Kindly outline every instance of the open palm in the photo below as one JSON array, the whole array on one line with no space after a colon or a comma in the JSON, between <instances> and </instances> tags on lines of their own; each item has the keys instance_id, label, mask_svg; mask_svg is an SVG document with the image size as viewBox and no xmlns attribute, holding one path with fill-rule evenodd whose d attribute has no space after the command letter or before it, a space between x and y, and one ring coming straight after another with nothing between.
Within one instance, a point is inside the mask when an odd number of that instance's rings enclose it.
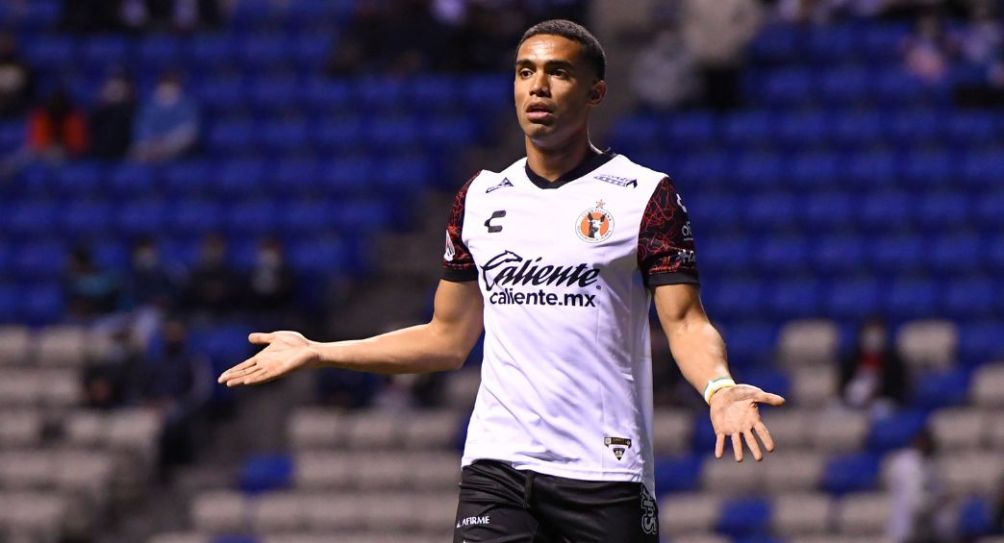
<instances>
[{"instance_id":1,"label":"open palm","mask_svg":"<svg viewBox=\"0 0 1004 543\"><path fill-rule=\"evenodd\" d=\"M317 352L311 347L311 342L298 332L288 331L280 331L268 333L253 333L249 335L249 342L267 347L255 355L227 370L219 376L218 382L229 387L244 385L250 385L268 382L305 366L317 359Z\"/></svg>"},{"instance_id":2,"label":"open palm","mask_svg":"<svg viewBox=\"0 0 1004 543\"><path fill-rule=\"evenodd\" d=\"M773 451L774 444L769 432L760 418L758 404L762 403L774 406L782 405L786 400L778 395L765 392L756 386L740 384L732 387L721 389L711 397L710 416L716 435L715 457L719 458L723 457L726 437L730 435L736 462L742 462L744 456L743 449L743 438L757 462L762 459L763 455L756 437L760 439L768 452Z\"/></svg>"}]
</instances>

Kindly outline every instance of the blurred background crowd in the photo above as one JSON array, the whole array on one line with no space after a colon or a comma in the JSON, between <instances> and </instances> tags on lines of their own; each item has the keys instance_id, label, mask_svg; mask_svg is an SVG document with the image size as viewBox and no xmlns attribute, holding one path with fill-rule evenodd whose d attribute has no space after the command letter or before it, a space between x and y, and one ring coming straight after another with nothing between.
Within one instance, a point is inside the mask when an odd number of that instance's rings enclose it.
<instances>
[{"instance_id":1,"label":"blurred background crowd","mask_svg":"<svg viewBox=\"0 0 1004 543\"><path fill-rule=\"evenodd\" d=\"M608 50L611 93L592 126L595 142L675 177L695 225L704 304L725 337L736 378L788 396L790 407L766 413L780 451L760 465L708 461L714 437L702 402L677 372L658 326L653 326L658 494L665 542L991 542L1004 535L1004 49L1004 2L982 0L6 0L0 10L0 540L14 542L189 542L446 541L452 531L459 448L478 381L479 347L459 373L389 378L325 369L238 394L215 384L216 374L251 354L248 331L294 328L319 341L360 337L429 319L449 201L460 184L479 168L500 169L524 153L510 98L514 47L524 29L545 18L571 18L593 29Z\"/></svg>"}]
</instances>

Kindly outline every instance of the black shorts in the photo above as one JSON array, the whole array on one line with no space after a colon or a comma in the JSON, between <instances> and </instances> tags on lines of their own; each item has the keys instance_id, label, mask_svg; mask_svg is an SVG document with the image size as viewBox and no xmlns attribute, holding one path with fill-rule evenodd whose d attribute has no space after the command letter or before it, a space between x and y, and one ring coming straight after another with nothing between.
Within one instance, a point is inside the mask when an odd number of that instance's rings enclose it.
<instances>
[{"instance_id":1,"label":"black shorts","mask_svg":"<svg viewBox=\"0 0 1004 543\"><path fill-rule=\"evenodd\" d=\"M482 460L463 468L460 486L460 496L453 542L459 543L658 543L658 515L656 503L643 484L627 482L583 481L517 470L502 462Z\"/></svg>"}]
</instances>

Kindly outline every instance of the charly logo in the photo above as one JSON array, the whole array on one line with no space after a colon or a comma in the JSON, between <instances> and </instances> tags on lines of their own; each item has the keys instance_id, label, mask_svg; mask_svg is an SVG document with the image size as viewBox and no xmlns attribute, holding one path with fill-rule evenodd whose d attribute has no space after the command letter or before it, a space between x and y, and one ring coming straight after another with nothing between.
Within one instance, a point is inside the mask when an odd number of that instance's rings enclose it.
<instances>
[{"instance_id":1,"label":"charly logo","mask_svg":"<svg viewBox=\"0 0 1004 543\"><path fill-rule=\"evenodd\" d=\"M656 503L644 485L641 485L641 493L640 498L641 502L642 516L641 522L643 532L648 535L658 535L658 515Z\"/></svg>"},{"instance_id":2,"label":"charly logo","mask_svg":"<svg viewBox=\"0 0 1004 543\"><path fill-rule=\"evenodd\" d=\"M446 232L444 259L447 261L452 261L456 254L456 250L451 238L449 231Z\"/></svg>"},{"instance_id":3,"label":"charly logo","mask_svg":"<svg viewBox=\"0 0 1004 543\"><path fill-rule=\"evenodd\" d=\"M502 188L510 187L514 186L508 178L504 178L502 181L497 184L487 188L485 191L486 194L490 193Z\"/></svg>"},{"instance_id":4,"label":"charly logo","mask_svg":"<svg viewBox=\"0 0 1004 543\"><path fill-rule=\"evenodd\" d=\"M602 207L606 204L600 199L594 207L589 209L580 214L576 222L575 231L581 240L591 243L598 243L608 239L613 232L614 226L614 220L611 214Z\"/></svg>"}]
</instances>

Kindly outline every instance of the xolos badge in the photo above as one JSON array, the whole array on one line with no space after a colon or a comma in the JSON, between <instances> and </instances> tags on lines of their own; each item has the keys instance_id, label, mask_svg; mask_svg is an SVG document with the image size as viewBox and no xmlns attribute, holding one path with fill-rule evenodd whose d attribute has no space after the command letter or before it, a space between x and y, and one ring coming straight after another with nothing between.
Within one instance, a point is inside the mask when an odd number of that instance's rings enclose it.
<instances>
[{"instance_id":1,"label":"xolos badge","mask_svg":"<svg viewBox=\"0 0 1004 543\"><path fill-rule=\"evenodd\" d=\"M580 214L576 223L576 234L584 241L591 243L598 243L608 239L613 232L614 228L614 221L612 216L608 211L603 208L605 202L601 201L597 202L596 206L587 210Z\"/></svg>"}]
</instances>

